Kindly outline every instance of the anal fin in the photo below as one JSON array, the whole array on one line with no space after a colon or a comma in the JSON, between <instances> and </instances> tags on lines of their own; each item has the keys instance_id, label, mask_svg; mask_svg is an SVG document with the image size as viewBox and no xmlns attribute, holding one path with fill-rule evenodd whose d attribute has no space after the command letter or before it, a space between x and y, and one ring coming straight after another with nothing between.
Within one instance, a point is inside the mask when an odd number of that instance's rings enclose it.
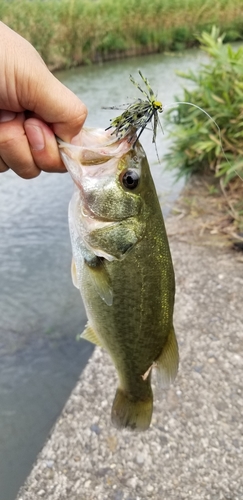
<instances>
[{"instance_id":1,"label":"anal fin","mask_svg":"<svg viewBox=\"0 0 243 500\"><path fill-rule=\"evenodd\" d=\"M179 361L179 357L177 340L175 335L174 328L172 327L165 345L160 356L155 360L158 376L159 381L160 385L164 388L168 388L171 382L175 380L178 371Z\"/></svg>"}]
</instances>

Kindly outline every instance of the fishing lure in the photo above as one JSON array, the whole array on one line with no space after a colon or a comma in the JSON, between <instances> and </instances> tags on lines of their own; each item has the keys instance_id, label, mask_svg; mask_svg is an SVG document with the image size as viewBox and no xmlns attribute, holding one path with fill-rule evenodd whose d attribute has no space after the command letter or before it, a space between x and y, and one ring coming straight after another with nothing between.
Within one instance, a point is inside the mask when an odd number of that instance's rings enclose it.
<instances>
[{"instance_id":1,"label":"fishing lure","mask_svg":"<svg viewBox=\"0 0 243 500\"><path fill-rule=\"evenodd\" d=\"M145 100L140 98L137 99L134 103L130 104L122 114L110 120L111 122L110 126L106 129L114 128L113 134L115 134L119 140L124 138L130 134L129 142L132 142L134 139L133 148L144 130L150 122L152 123L153 137L152 142L155 144L158 124L162 127L159 120L158 113L163 113L163 106L161 102L157 100L157 97L154 93L147 78L143 76L142 72L139 70L139 74L145 84L146 90L143 90L139 83L138 84L130 74L131 81L140 91L146 98ZM113 107L109 109L118 109Z\"/></svg>"},{"instance_id":2,"label":"fishing lure","mask_svg":"<svg viewBox=\"0 0 243 500\"><path fill-rule=\"evenodd\" d=\"M110 126L105 129L115 128L111 135L115 134L118 140L123 139L129 135L128 142L133 144L134 148L142 133L149 123L152 123L153 136L152 141L155 145L156 152L159 163L160 161L156 145L156 137L158 125L159 124L163 133L163 129L159 119L158 113L162 113L167 108L173 108L181 104L192 106L203 112L214 124L217 128L222 152L225 159L230 166L232 166L226 155L223 146L220 128L215 120L202 108L196 104L184 101L179 101L163 106L161 101L157 101L157 97L151 87L147 78L143 76L142 72L139 70L138 72L144 83L147 90L143 90L139 83L138 84L130 74L130 79L134 86L136 86L145 97L145 100L139 98L133 103L128 105L122 114L110 120ZM235 171L242 180L242 177L236 169ZM107 109L120 109L116 107L111 107Z\"/></svg>"}]
</instances>

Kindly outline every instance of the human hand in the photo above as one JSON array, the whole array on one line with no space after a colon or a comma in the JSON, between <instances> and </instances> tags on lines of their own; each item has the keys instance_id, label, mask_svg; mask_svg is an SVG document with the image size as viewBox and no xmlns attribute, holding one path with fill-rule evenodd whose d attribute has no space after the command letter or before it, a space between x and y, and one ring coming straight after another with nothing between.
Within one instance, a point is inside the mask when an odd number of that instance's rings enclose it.
<instances>
[{"instance_id":1,"label":"human hand","mask_svg":"<svg viewBox=\"0 0 243 500\"><path fill-rule=\"evenodd\" d=\"M32 45L0 21L0 60L1 64L0 85L0 173L10 168L23 178L32 178L38 176L42 170L48 172L65 172L66 170L60 158L59 152L55 137L56 135L66 142L70 142L79 132L85 120L87 113L85 105L67 88L52 75L39 55Z\"/></svg>"}]
</instances>

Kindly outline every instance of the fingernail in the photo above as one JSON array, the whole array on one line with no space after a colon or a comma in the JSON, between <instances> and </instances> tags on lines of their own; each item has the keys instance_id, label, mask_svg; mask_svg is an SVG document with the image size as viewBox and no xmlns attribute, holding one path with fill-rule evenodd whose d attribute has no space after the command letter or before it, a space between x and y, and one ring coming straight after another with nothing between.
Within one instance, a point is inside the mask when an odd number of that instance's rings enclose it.
<instances>
[{"instance_id":1,"label":"fingernail","mask_svg":"<svg viewBox=\"0 0 243 500\"><path fill-rule=\"evenodd\" d=\"M31 125L27 125L26 123L25 128L26 134L29 142L32 149L33 150L41 151L45 146L45 142L43 133L41 128L37 126Z\"/></svg>"},{"instance_id":2,"label":"fingernail","mask_svg":"<svg viewBox=\"0 0 243 500\"><path fill-rule=\"evenodd\" d=\"M8 122L14 120L17 114L13 112L5 110L1 110L0 113L0 121L1 123Z\"/></svg>"}]
</instances>

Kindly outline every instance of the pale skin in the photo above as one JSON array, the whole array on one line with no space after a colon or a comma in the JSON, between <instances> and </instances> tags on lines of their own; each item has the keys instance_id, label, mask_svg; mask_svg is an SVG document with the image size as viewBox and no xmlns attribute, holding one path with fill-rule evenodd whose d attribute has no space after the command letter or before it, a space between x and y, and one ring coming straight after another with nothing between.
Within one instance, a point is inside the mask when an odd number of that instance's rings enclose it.
<instances>
[{"instance_id":1,"label":"pale skin","mask_svg":"<svg viewBox=\"0 0 243 500\"><path fill-rule=\"evenodd\" d=\"M20 176L27 179L37 177L41 171L50 172L65 172L66 170L60 158L55 136L59 137L64 141L74 144L78 143L78 136L87 115L86 107L73 93L55 78L48 69L38 53L31 44L0 21L0 59L1 63L0 80L0 173L10 169Z\"/></svg>"}]
</instances>

